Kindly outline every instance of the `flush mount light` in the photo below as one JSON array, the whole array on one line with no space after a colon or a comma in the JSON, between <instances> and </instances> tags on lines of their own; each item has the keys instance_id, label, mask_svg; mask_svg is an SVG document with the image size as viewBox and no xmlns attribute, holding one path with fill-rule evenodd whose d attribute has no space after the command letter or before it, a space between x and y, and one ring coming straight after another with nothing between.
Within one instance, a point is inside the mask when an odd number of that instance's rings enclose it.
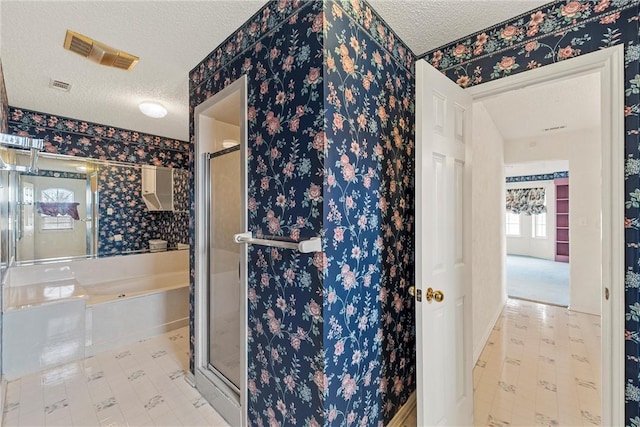
<instances>
[{"instance_id":1,"label":"flush mount light","mask_svg":"<svg viewBox=\"0 0 640 427\"><path fill-rule=\"evenodd\" d=\"M223 140L222 144L224 148L230 148L240 144L239 143L239 142L235 140L231 139L226 139L224 140Z\"/></svg>"},{"instance_id":2,"label":"flush mount light","mask_svg":"<svg viewBox=\"0 0 640 427\"><path fill-rule=\"evenodd\" d=\"M161 118L167 116L167 109L159 103L151 102L144 102L139 104L139 108L141 112L145 115L149 117L156 118Z\"/></svg>"}]
</instances>

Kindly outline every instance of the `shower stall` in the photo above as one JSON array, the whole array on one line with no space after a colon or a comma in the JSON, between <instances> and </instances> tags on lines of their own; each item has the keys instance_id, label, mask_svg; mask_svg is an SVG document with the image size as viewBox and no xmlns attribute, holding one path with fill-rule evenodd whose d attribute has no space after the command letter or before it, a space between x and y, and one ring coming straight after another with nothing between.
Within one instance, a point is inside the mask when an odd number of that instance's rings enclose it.
<instances>
[{"instance_id":1,"label":"shower stall","mask_svg":"<svg viewBox=\"0 0 640 427\"><path fill-rule=\"evenodd\" d=\"M195 300L195 383L198 390L231 425L246 425L246 287L246 245L240 245L234 242L234 235L247 230L246 184L246 77L242 77L232 84L197 107L194 112L196 135L195 151L196 155L195 176L196 207Z\"/></svg>"}]
</instances>

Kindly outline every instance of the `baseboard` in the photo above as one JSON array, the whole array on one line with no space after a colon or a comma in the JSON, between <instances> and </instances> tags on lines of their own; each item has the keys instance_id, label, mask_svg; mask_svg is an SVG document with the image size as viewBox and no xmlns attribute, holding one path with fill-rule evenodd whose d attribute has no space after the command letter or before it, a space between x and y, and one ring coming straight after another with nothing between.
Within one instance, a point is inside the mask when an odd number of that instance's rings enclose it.
<instances>
[{"instance_id":1,"label":"baseboard","mask_svg":"<svg viewBox=\"0 0 640 427\"><path fill-rule=\"evenodd\" d=\"M400 408L395 415L387 425L387 427L402 427L409 416L413 413L417 403L416 400L416 391L414 390L405 403ZM415 425L415 420L408 424L412 424Z\"/></svg>"},{"instance_id":2,"label":"baseboard","mask_svg":"<svg viewBox=\"0 0 640 427\"><path fill-rule=\"evenodd\" d=\"M195 377L193 373L191 372L187 372L184 378L187 383L192 387L194 388L196 387L195 382Z\"/></svg>"},{"instance_id":3,"label":"baseboard","mask_svg":"<svg viewBox=\"0 0 640 427\"><path fill-rule=\"evenodd\" d=\"M485 331L483 331L482 338L474 348L473 351L473 367L476 364L496 323L499 318L502 311L506 303L506 299L505 297L498 307L496 311L493 315L491 321L487 325Z\"/></svg>"}]
</instances>

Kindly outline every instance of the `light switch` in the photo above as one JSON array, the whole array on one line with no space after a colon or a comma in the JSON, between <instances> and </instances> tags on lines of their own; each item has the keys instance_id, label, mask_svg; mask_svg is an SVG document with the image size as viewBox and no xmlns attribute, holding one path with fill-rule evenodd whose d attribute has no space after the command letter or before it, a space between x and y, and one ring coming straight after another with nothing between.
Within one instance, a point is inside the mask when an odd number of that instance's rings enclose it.
<instances>
[{"instance_id":1,"label":"light switch","mask_svg":"<svg viewBox=\"0 0 640 427\"><path fill-rule=\"evenodd\" d=\"M122 236L121 234L117 234L112 237L114 237L114 241L118 241L116 242L122 241Z\"/></svg>"},{"instance_id":2,"label":"light switch","mask_svg":"<svg viewBox=\"0 0 640 427\"><path fill-rule=\"evenodd\" d=\"M107 208L107 214L109 215L113 215L113 208Z\"/></svg>"}]
</instances>

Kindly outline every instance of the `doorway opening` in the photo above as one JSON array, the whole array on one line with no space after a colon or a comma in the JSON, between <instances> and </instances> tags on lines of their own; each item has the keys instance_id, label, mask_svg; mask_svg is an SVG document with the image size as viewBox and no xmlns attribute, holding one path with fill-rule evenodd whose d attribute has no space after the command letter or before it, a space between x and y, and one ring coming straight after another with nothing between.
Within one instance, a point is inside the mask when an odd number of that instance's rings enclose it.
<instances>
[{"instance_id":1,"label":"doorway opening","mask_svg":"<svg viewBox=\"0 0 640 427\"><path fill-rule=\"evenodd\" d=\"M224 418L231 425L246 425L246 343L247 339L246 300L247 277L246 246L236 244L232 236L245 230L247 226L246 209L246 167L247 159L246 140L247 83L244 75L239 79L197 107L194 112L196 132L195 153L195 188L196 204L195 233L196 237L195 272L195 383L197 389Z\"/></svg>"},{"instance_id":2,"label":"doorway opening","mask_svg":"<svg viewBox=\"0 0 640 427\"><path fill-rule=\"evenodd\" d=\"M562 157L565 152L554 145L545 156L550 156L548 160L517 163L507 163L504 168L506 187L505 222L506 244L506 289L508 297L564 307L570 306L570 236L571 232L569 187L569 160L555 160L550 157ZM546 137L542 136L536 138L534 147L527 146L525 158L538 150ZM594 106L597 117L599 107L599 84L590 98L598 102ZM521 113L544 120L540 114L530 109ZM571 137L568 131L558 137L563 144L570 141ZM589 200L596 204L596 215L599 215L599 199L589 195ZM597 253L593 255L597 264L601 263ZM509 144L518 138L511 138L505 143ZM599 123L599 116L593 123ZM596 161L600 157L597 150ZM541 92L535 96L542 96ZM592 122L586 122L591 126Z\"/></svg>"},{"instance_id":3,"label":"doorway opening","mask_svg":"<svg viewBox=\"0 0 640 427\"><path fill-rule=\"evenodd\" d=\"M623 156L624 152L622 98L622 51L618 46L472 88L475 132L478 111L484 114L483 125L490 123L499 140L493 147L500 147L499 161L483 168L482 159L476 159L475 148L484 141L474 133L474 173L493 175L504 199L508 185L503 165L569 159L569 190L554 188L562 197L554 201L556 227L553 234L554 259L570 258L569 309L508 298L504 279L501 287L502 301L496 305L492 321L474 325L474 358L477 362L474 373L475 423L508 421L512 424L525 423L579 423L613 425L621 424L624 413L624 343L620 331L624 330L624 229ZM530 94L535 90L548 91L541 108L556 112L549 117L559 122L540 126L531 113L515 118L511 114L536 104ZM502 205L497 215L501 223L503 251L490 257L505 272L508 222ZM584 98L593 87L598 88L595 111L580 113ZM581 130L576 123L559 123L564 120L577 120L588 114L596 114L599 120L591 120L591 127ZM474 313L487 307L477 307L475 296L487 291L487 286L473 282ZM511 130L539 132L518 137L508 134ZM573 85L575 90L563 96L558 88ZM567 99L579 99L582 105L566 106ZM531 400L542 402L540 408L531 405ZM474 184L474 192L483 190Z\"/></svg>"}]
</instances>

